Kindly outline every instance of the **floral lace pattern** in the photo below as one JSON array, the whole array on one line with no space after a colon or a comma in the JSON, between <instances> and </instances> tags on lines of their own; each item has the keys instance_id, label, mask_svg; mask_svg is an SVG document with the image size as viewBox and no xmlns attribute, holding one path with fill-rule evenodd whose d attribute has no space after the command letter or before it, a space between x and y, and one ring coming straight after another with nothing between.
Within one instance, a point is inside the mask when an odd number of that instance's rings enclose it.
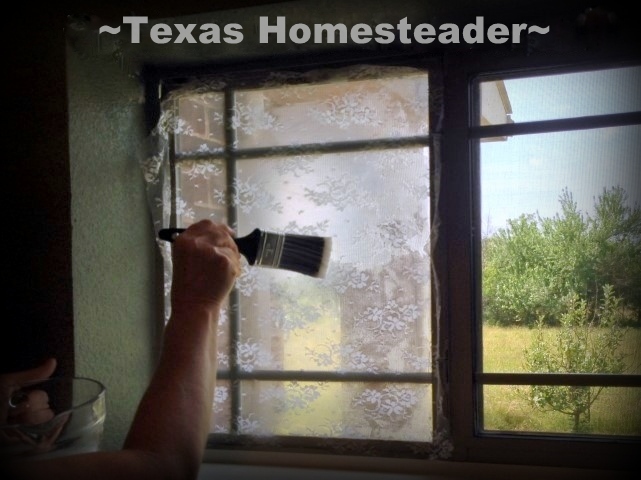
<instances>
[{"instance_id":1,"label":"floral lace pattern","mask_svg":"<svg viewBox=\"0 0 641 480\"><path fill-rule=\"evenodd\" d=\"M159 122L151 138L152 150L141 162L156 228L188 225L204 217L231 224L241 236L255 229L332 237L332 253L326 278L312 278L281 270L254 268L246 264L236 285L237 297L224 311L218 326L220 380L215 392L213 434L220 434L224 442L236 437L251 442L281 442L288 437L316 439L330 451L347 450L376 455L376 441L401 441L411 456L447 458L448 435L434 427L433 396L438 379L433 371L431 292L431 245L428 75L425 71L409 68L360 66L336 70L268 75L261 81L243 84L237 79L209 78L173 91L163 103ZM165 292L169 293L171 273L170 246L158 242L165 261Z\"/></svg>"}]
</instances>

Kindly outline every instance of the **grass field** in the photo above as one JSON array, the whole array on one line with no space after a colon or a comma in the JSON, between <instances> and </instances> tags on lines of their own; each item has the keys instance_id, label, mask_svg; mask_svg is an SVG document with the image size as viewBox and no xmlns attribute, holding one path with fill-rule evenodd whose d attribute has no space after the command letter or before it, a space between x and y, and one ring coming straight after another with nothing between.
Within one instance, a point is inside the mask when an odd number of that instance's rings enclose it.
<instances>
[{"instance_id":1,"label":"grass field","mask_svg":"<svg viewBox=\"0 0 641 480\"><path fill-rule=\"evenodd\" d=\"M429 386L404 386L416 390L418 400L412 422L397 430L383 429L377 433L369 430L367 421L359 410L349 408L353 396L364 389L384 387L384 384L344 384L336 382L249 382L243 393L243 409L256 417L269 434L339 436L342 427L352 428L350 435L356 438L376 438L430 441L429 432L423 427L431 422L431 398ZM484 391L484 428L491 431L522 432L572 433L572 421L569 415L535 409L528 401L528 386L485 386ZM631 436L641 436L641 388L611 388L603 389L591 410L590 421L585 433ZM531 343L536 331L523 327L503 327L485 326L483 330L483 344L484 348L483 371L494 373L524 373L524 351ZM629 329L621 347L626 356L627 373L641 374L641 329ZM314 334L308 343L297 338L293 345L288 347L288 358L305 358L305 346L313 345ZM273 397L272 401L260 401L261 393L266 394L270 387L287 395ZM299 402L304 396L305 389L314 389L319 394L309 401ZM551 327L546 333L552 336L557 332Z\"/></svg>"},{"instance_id":2,"label":"grass field","mask_svg":"<svg viewBox=\"0 0 641 480\"><path fill-rule=\"evenodd\" d=\"M484 427L489 430L549 432L572 432L572 423L570 416L555 412L550 412L534 409L527 401L527 386L486 386L484 390ZM591 410L587 432L597 434L641 435L641 388L618 388L610 387L602 390ZM484 349L483 366L484 372L524 372L524 349L530 345L536 330L520 327L511 328L490 326L485 326L483 330L483 345ZM628 329L621 349L626 355L626 373L641 374L641 329ZM551 328L548 333L554 335L555 331Z\"/></svg>"}]
</instances>

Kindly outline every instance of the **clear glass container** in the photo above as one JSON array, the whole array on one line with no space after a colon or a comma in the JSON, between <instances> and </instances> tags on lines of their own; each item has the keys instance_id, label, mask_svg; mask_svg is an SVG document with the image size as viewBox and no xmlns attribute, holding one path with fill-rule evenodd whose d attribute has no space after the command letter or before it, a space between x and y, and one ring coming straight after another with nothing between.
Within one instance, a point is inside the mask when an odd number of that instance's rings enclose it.
<instances>
[{"instance_id":1,"label":"clear glass container","mask_svg":"<svg viewBox=\"0 0 641 480\"><path fill-rule=\"evenodd\" d=\"M78 377L53 377L47 379L2 387L2 394L0 416L0 453L9 457L48 457L74 454L100 450L106 410L105 398L106 390L104 385L94 379Z\"/></svg>"}]
</instances>

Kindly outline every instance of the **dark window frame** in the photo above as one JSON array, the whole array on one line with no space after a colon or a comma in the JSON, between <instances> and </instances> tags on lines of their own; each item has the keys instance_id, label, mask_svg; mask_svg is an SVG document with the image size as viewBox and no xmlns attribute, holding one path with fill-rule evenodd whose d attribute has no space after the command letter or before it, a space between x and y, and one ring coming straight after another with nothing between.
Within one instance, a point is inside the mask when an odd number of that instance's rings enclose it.
<instances>
[{"instance_id":1,"label":"dark window frame","mask_svg":"<svg viewBox=\"0 0 641 480\"><path fill-rule=\"evenodd\" d=\"M482 52L474 51L440 52L433 54L370 54L363 56L362 52L322 55L310 62L308 57L291 57L242 63L178 68L155 65L146 67L144 74L147 96L147 128L152 129L158 115L159 95L186 78L205 74L214 66L217 72L227 72L283 68L290 70L308 70L318 66L343 66L359 63L372 63L415 66L423 60L442 64L444 113L442 126L431 122L432 148L439 148L440 156L430 166L432 179L441 179L431 205L441 222L442 229L434 246L434 270L442 281L439 290L432 293L440 299L431 306L445 321L433 334L434 342L439 342L443 353L434 366L445 378L449 389L445 404L446 415L450 418L454 460L470 462L626 470L641 445L640 438L581 438L555 435L545 436L513 433L487 434L480 431L478 414L481 403L479 385L503 380L499 377L474 371L480 357L480 280L480 256L478 238L480 223L477 195L479 191L478 156L473 143L480 135L519 131L523 128L584 128L583 119L538 122L524 127L518 125L482 127L474 125L473 84L480 76L542 74L548 72L566 72L628 65L639 60L634 51L603 51L596 54L591 51L575 51L550 57L543 55L526 56L521 50L513 51L498 48ZM276 446L268 442L245 446L241 449L260 451L280 450L318 453L305 447L297 437ZM604 122L638 122L637 113L604 118ZM395 447L389 442L378 442L376 452L392 454ZM638 385L638 377L621 380L625 384ZM549 380L526 375L528 381ZM347 445L336 441L337 451ZM594 381L602 383L610 379L598 377Z\"/></svg>"}]
</instances>

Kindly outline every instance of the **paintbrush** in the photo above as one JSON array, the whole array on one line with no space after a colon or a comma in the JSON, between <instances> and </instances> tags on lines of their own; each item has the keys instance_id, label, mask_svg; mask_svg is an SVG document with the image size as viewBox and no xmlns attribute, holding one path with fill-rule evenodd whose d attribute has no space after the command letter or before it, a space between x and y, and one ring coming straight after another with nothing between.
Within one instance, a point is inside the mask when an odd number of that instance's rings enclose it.
<instances>
[{"instance_id":1,"label":"paintbrush","mask_svg":"<svg viewBox=\"0 0 641 480\"><path fill-rule=\"evenodd\" d=\"M257 228L248 235L234 240L240 252L247 260L249 264L262 267L288 270L318 278L324 278L327 270L332 244L331 238L327 237L293 234L281 234L263 231ZM173 242L175 236L183 232L185 228L166 228L160 230L158 234L159 238L166 241Z\"/></svg>"}]
</instances>

